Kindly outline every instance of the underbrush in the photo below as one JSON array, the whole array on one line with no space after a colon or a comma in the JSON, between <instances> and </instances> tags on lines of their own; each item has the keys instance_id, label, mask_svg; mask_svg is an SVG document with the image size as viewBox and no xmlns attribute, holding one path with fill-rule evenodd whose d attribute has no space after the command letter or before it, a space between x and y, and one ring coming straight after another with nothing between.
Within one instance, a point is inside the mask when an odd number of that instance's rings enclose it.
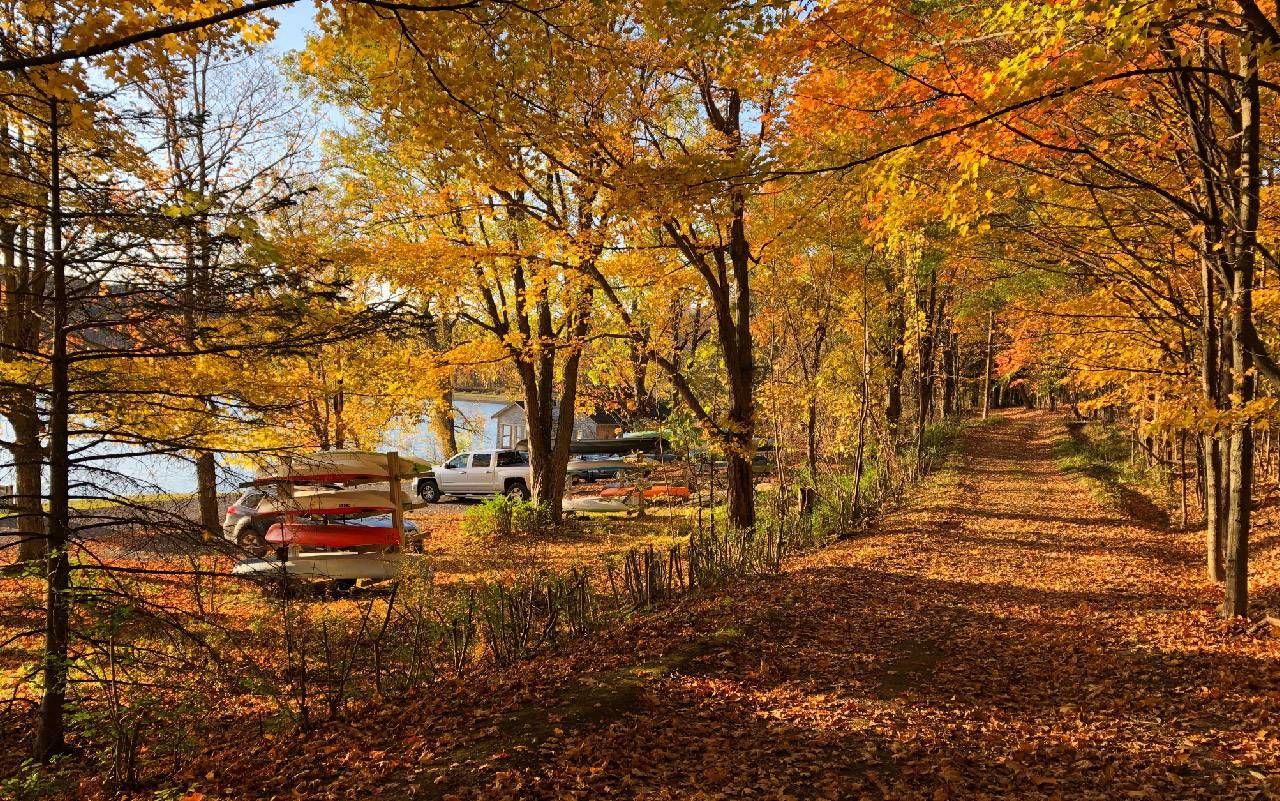
<instances>
[{"instance_id":1,"label":"underbrush","mask_svg":"<svg viewBox=\"0 0 1280 801\"><path fill-rule=\"evenodd\" d=\"M1172 478L1167 468L1148 465L1145 460L1133 458L1130 440L1123 430L1101 423L1074 423L1069 425L1067 436L1054 443L1054 456L1058 466L1063 472L1081 476L1089 480L1099 496L1105 503L1137 519L1163 526L1168 525L1172 499L1170 489Z\"/></svg>"},{"instance_id":2,"label":"underbrush","mask_svg":"<svg viewBox=\"0 0 1280 801\"><path fill-rule=\"evenodd\" d=\"M483 538L524 537L554 533L570 533L572 522L566 519L557 524L554 520L549 509L532 501L516 501L504 495L499 495L467 510L461 524L463 533L470 536Z\"/></svg>"},{"instance_id":3,"label":"underbrush","mask_svg":"<svg viewBox=\"0 0 1280 801\"><path fill-rule=\"evenodd\" d=\"M947 418L930 424L925 427L923 441L923 449L917 471L919 475L926 475L941 467L956 450L960 437L967 427L972 426L975 422L961 418ZM995 418L989 418L987 423L991 423Z\"/></svg>"}]
</instances>

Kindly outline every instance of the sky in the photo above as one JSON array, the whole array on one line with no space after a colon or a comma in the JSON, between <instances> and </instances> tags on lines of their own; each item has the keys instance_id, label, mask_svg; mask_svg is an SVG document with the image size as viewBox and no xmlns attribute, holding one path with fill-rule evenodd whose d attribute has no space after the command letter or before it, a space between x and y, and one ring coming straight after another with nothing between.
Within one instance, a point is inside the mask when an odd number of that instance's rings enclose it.
<instances>
[{"instance_id":1,"label":"sky","mask_svg":"<svg viewBox=\"0 0 1280 801\"><path fill-rule=\"evenodd\" d=\"M310 0L299 0L293 4L271 11L270 15L279 22L273 47L275 51L282 54L290 50L299 49L304 45L306 35L315 30L314 19L316 11L314 3Z\"/></svg>"}]
</instances>

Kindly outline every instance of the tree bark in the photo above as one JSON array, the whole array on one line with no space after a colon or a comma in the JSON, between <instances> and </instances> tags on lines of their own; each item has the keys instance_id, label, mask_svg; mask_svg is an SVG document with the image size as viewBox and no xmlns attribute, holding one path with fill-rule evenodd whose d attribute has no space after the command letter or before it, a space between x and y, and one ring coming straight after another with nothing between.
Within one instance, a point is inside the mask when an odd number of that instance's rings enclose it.
<instances>
[{"instance_id":1,"label":"tree bark","mask_svg":"<svg viewBox=\"0 0 1280 801\"><path fill-rule=\"evenodd\" d=\"M924 327L918 332L918 359L916 468L917 472L923 472L926 430L932 413L934 402L934 347L935 343L934 312L936 301L937 275L935 270L929 269L929 289L918 288L916 295L917 316Z\"/></svg>"},{"instance_id":2,"label":"tree bark","mask_svg":"<svg viewBox=\"0 0 1280 801\"><path fill-rule=\"evenodd\" d=\"M1260 125L1257 40L1251 39L1241 56L1242 80L1240 103L1240 127L1239 208L1231 309L1233 393L1237 408L1244 410L1253 399L1255 389L1254 366L1249 334L1252 328L1252 293L1256 264L1261 178L1260 151ZM1226 616L1246 616L1248 611L1248 567L1253 468L1253 423L1247 419L1235 423L1232 428L1229 476L1230 485L1226 539L1226 590L1223 611Z\"/></svg>"},{"instance_id":3,"label":"tree bark","mask_svg":"<svg viewBox=\"0 0 1280 801\"><path fill-rule=\"evenodd\" d=\"M1221 582L1225 579L1224 554L1226 526L1226 516L1224 512L1225 488L1222 454L1219 437L1214 431L1202 435L1202 447L1204 455L1205 539L1206 549L1206 569L1209 580ZM1219 339L1221 335L1218 323L1212 269L1208 258L1202 258L1202 291L1204 306L1201 317L1201 376L1202 390L1209 405L1216 410L1222 404L1219 389Z\"/></svg>"},{"instance_id":4,"label":"tree bark","mask_svg":"<svg viewBox=\"0 0 1280 801\"><path fill-rule=\"evenodd\" d=\"M49 209L50 255L53 283L53 318L50 392L49 439L50 485L47 540L48 546L46 577L46 623L42 671L43 691L39 709L35 748L36 758L43 762L65 751L65 707L68 671L70 595L71 581L68 548L71 532L69 513L70 480L69 431L70 398L68 344L68 298L62 235L59 103L49 100L50 203Z\"/></svg>"},{"instance_id":5,"label":"tree bark","mask_svg":"<svg viewBox=\"0 0 1280 801\"><path fill-rule=\"evenodd\" d=\"M991 395L991 388L995 313L992 309L988 315L988 328L986 340L985 363L982 387L982 419L985 420L989 418Z\"/></svg>"},{"instance_id":6,"label":"tree bark","mask_svg":"<svg viewBox=\"0 0 1280 801\"><path fill-rule=\"evenodd\" d=\"M20 541L17 562L22 563L35 563L44 560L47 555L44 512L42 502L43 453L39 440L39 422L34 391L15 392L15 408L10 410L9 417L14 433L13 454L16 480L14 504L18 519L18 530Z\"/></svg>"},{"instance_id":7,"label":"tree bark","mask_svg":"<svg viewBox=\"0 0 1280 801\"><path fill-rule=\"evenodd\" d=\"M956 332L949 329L942 331L943 347L941 355L941 369L943 382L942 405L942 417L947 418L953 416L956 411L957 380L955 375L957 338Z\"/></svg>"},{"instance_id":8,"label":"tree bark","mask_svg":"<svg viewBox=\"0 0 1280 801\"><path fill-rule=\"evenodd\" d=\"M871 355L870 336L869 301L867 296L866 267L864 262L863 276L862 353L862 362L861 391L857 438L855 448L855 459L853 483L853 516L855 521L860 520L862 499L861 487L865 466L865 444L866 426L869 414L870 378L870 359Z\"/></svg>"},{"instance_id":9,"label":"tree bark","mask_svg":"<svg viewBox=\"0 0 1280 801\"><path fill-rule=\"evenodd\" d=\"M755 450L754 433L755 419L753 346L750 322L749 247L745 233L745 196L740 189L731 195L732 220L730 226L729 256L737 292L733 318L720 327L721 347L729 380L730 409L728 422L729 434L729 466L727 486L729 523L739 531L751 531L755 524L755 491L751 465Z\"/></svg>"},{"instance_id":10,"label":"tree bark","mask_svg":"<svg viewBox=\"0 0 1280 801\"><path fill-rule=\"evenodd\" d=\"M578 379L582 354L588 332L593 293L589 290L581 290L571 307L570 342L562 347L553 346L550 305L541 300L538 324L543 343L542 350L533 358L518 364L525 395L532 486L530 490L534 502L546 509L555 522L563 517L563 500L575 414ZM555 400L556 378L556 356L558 351L565 351L560 373L560 396Z\"/></svg>"},{"instance_id":11,"label":"tree bark","mask_svg":"<svg viewBox=\"0 0 1280 801\"><path fill-rule=\"evenodd\" d=\"M429 414L429 426L431 432L442 452L442 459L448 459L458 452L456 429L453 404L453 390L448 390L442 396L431 403Z\"/></svg>"},{"instance_id":12,"label":"tree bark","mask_svg":"<svg viewBox=\"0 0 1280 801\"><path fill-rule=\"evenodd\" d=\"M901 420L902 406L901 390L906 367L905 345L906 335L906 323L903 298L896 288L891 288L891 296L889 312L890 342L886 358L889 374L886 389L885 415L890 428L896 431Z\"/></svg>"},{"instance_id":13,"label":"tree bark","mask_svg":"<svg viewBox=\"0 0 1280 801\"><path fill-rule=\"evenodd\" d=\"M207 538L214 539L220 537L220 513L217 488L216 459L214 452L202 451L196 455L197 490L201 527Z\"/></svg>"}]
</instances>

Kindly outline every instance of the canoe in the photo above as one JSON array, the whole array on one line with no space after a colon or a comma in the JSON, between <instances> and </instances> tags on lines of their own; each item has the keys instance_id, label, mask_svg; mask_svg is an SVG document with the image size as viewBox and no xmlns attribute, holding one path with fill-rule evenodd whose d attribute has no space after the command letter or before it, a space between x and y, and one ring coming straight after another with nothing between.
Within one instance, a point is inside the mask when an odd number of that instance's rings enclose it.
<instances>
[{"instance_id":1,"label":"canoe","mask_svg":"<svg viewBox=\"0 0 1280 801\"><path fill-rule=\"evenodd\" d=\"M278 516L282 515L359 517L376 514L387 514L393 510L393 504L388 492L366 489L306 489L298 491L291 497L264 497L259 503L255 511L257 516ZM401 491L402 506L410 504L409 498Z\"/></svg>"},{"instance_id":2,"label":"canoe","mask_svg":"<svg viewBox=\"0 0 1280 801\"><path fill-rule=\"evenodd\" d=\"M338 483L382 481L389 480L386 454L372 452L346 450L342 451L330 451L287 457L278 467L258 472L253 483L276 483L283 482L306 483ZM428 462L409 455L399 455L399 479L409 479L431 472L431 466Z\"/></svg>"},{"instance_id":3,"label":"canoe","mask_svg":"<svg viewBox=\"0 0 1280 801\"><path fill-rule=\"evenodd\" d=\"M266 542L275 546L284 546L347 548L362 546L382 546L399 545L401 541L401 531L389 526L374 526L345 523L316 523L288 521L269 526L265 538Z\"/></svg>"},{"instance_id":4,"label":"canoe","mask_svg":"<svg viewBox=\"0 0 1280 801\"><path fill-rule=\"evenodd\" d=\"M320 579L384 579L393 578L400 574L406 562L418 557L411 554L395 553L367 553L335 551L292 554L282 566L287 575L301 578ZM262 558L244 560L234 565L232 571L234 575L271 579L280 576L282 565L272 554Z\"/></svg>"},{"instance_id":5,"label":"canoe","mask_svg":"<svg viewBox=\"0 0 1280 801\"><path fill-rule=\"evenodd\" d=\"M563 503L563 509L570 512L581 513L636 512L638 505L627 499L615 497L611 498L604 498L597 496L589 496L567 499Z\"/></svg>"},{"instance_id":6,"label":"canoe","mask_svg":"<svg viewBox=\"0 0 1280 801\"><path fill-rule=\"evenodd\" d=\"M646 499L665 497L686 499L690 498L690 491L687 487L675 485L654 485L643 490L639 493ZM637 490L633 485L626 487L610 487L601 491L600 496L605 498L616 497L627 497L635 494Z\"/></svg>"},{"instance_id":7,"label":"canoe","mask_svg":"<svg viewBox=\"0 0 1280 801\"><path fill-rule=\"evenodd\" d=\"M601 458L572 458L567 465L568 472L608 469L633 470L647 470L655 467L659 464L652 459L646 458L634 459L621 456Z\"/></svg>"}]
</instances>

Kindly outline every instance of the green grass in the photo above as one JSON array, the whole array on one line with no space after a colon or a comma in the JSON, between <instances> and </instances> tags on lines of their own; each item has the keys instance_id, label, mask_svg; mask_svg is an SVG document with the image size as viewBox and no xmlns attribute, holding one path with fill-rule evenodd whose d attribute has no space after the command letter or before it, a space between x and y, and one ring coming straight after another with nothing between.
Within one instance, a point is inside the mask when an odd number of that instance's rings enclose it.
<instances>
[{"instance_id":1,"label":"green grass","mask_svg":"<svg viewBox=\"0 0 1280 801\"><path fill-rule=\"evenodd\" d=\"M1130 460L1131 446L1126 433L1116 428L1097 423L1090 423L1079 428L1078 432L1069 433L1053 445L1054 457L1059 468L1065 473L1082 477L1088 481L1100 501L1138 519L1163 525L1168 524L1168 512L1155 499L1165 500L1162 475L1158 469L1148 468L1144 460Z\"/></svg>"}]
</instances>

